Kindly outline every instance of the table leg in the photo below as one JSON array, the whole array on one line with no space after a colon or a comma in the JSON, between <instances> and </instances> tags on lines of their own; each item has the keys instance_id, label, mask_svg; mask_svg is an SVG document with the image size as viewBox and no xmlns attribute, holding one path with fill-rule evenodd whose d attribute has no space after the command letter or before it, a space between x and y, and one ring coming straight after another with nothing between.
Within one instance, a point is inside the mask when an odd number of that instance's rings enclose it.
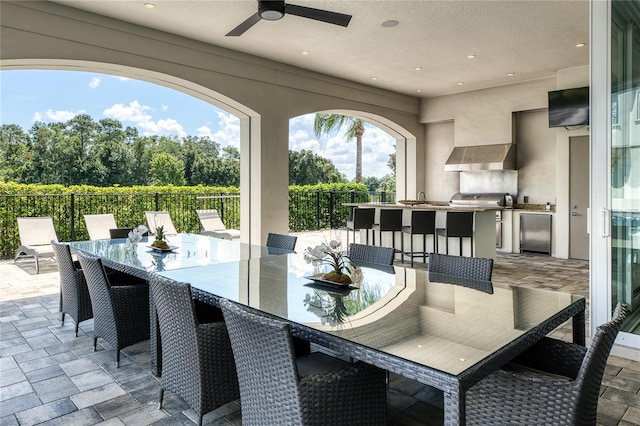
<instances>
[{"instance_id":1,"label":"table leg","mask_svg":"<svg viewBox=\"0 0 640 426\"><path fill-rule=\"evenodd\" d=\"M466 399L464 394L461 394L458 389L457 391L444 392L444 426L450 426L457 425L464 426L465 422L466 412L465 414Z\"/></svg>"},{"instance_id":2,"label":"table leg","mask_svg":"<svg viewBox=\"0 0 640 426\"><path fill-rule=\"evenodd\" d=\"M576 314L573 318L572 326L573 336L573 342L584 347L586 343L586 339L585 332L586 334L585 325L585 311L583 310Z\"/></svg>"}]
</instances>

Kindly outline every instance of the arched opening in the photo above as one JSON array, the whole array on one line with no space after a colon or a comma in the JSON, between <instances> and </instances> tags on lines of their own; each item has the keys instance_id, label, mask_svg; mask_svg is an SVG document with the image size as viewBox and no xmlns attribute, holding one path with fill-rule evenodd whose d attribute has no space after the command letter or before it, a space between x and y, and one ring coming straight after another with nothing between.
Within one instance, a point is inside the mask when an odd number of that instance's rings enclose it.
<instances>
[{"instance_id":1,"label":"arched opening","mask_svg":"<svg viewBox=\"0 0 640 426\"><path fill-rule=\"evenodd\" d=\"M313 133L313 120L316 113L329 114L338 114L356 118L365 122L365 135L373 135L374 146L368 145L363 139L363 177L369 174L377 177L382 177L389 172L395 175L395 192L397 197L406 198L408 193L415 193L417 179L416 160L416 136L406 129L389 119L379 115L361 111L342 109L327 110L317 111L291 118L289 122L289 146L299 146L303 149L320 149L320 154L328 155L333 147L341 147L343 152L349 149L353 149L352 156L355 156L354 142L345 141L344 132L338 130L331 137L331 145L328 149L318 141ZM348 180L352 180L355 164L355 160L350 164L345 162L347 172L346 176ZM395 154L393 170L387 164L391 154ZM407 157L407 149L413 154ZM384 173L379 176L381 167ZM300 130L300 134L296 135L296 130ZM387 161L382 161L386 155ZM307 138L306 144L302 141Z\"/></svg>"},{"instance_id":2,"label":"arched opening","mask_svg":"<svg viewBox=\"0 0 640 426\"><path fill-rule=\"evenodd\" d=\"M166 94L171 92L193 98L191 105L194 109L199 104L211 107L209 120L218 119L217 125L210 127L205 124L198 129L198 135L188 134L178 122L172 119L154 119L145 111L148 106L135 102L129 102L125 100L103 112L103 117L96 117L96 121L102 118L112 119L114 123L120 121L123 127L130 126L143 133L165 136L176 136L176 140L185 137L203 138L215 142L216 137L225 139L219 147L225 157L239 157L243 152L245 158L233 166L238 174L235 185L243 188L240 201L242 205L240 222L244 240L250 240L251 223L250 158L252 141L250 127L260 122L258 114L235 101L210 89L179 78L146 70L110 64L63 60L28 60L14 61L8 60L3 63L2 70L10 71L29 70L39 70L81 72L87 73L88 84L95 88L99 86L101 77L110 77L133 80L161 86ZM81 109L74 111L66 111L66 114L56 115L54 111L47 111L51 114L50 120L46 118L47 112L42 113L40 118L45 122L54 120L61 121L85 112ZM201 176L196 183L190 174L184 182L195 184L199 183L208 184ZM226 126L226 130L219 131L221 126ZM46 84L56 84L54 79ZM66 183L63 181L51 183Z\"/></svg>"},{"instance_id":3,"label":"arched opening","mask_svg":"<svg viewBox=\"0 0 640 426\"><path fill-rule=\"evenodd\" d=\"M407 169L406 151L408 142L415 144L415 137L391 120L375 115L353 110L320 111L321 115L337 114L362 121L362 180L359 185L354 182L356 166L356 140L348 136L347 126L354 124L352 120L329 131L315 131L314 126L317 113L313 112L294 117L289 120L289 185L296 185L290 191L290 229L295 232L305 230L319 230L318 239L328 241L335 238L346 239L346 235L340 235L339 229L343 228L352 208L346 204L356 202L395 202L397 189L396 178L396 162L397 152L401 152L402 163L400 168L404 173ZM402 175L400 188L403 192L406 187L406 176Z\"/></svg>"}]
</instances>

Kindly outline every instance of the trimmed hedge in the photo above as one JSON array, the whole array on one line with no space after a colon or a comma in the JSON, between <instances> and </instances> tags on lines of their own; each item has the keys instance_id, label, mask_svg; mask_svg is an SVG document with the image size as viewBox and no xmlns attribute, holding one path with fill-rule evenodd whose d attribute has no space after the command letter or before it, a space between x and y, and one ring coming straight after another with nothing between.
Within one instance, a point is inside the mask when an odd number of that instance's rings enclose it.
<instances>
[{"instance_id":1,"label":"trimmed hedge","mask_svg":"<svg viewBox=\"0 0 640 426\"><path fill-rule=\"evenodd\" d=\"M52 216L59 241L87 240L88 236L82 215L89 214L113 213L119 227L133 227L146 222L144 211L165 210L169 212L177 229L182 232L200 232L200 224L195 209L215 209L219 211L227 228L240 229L240 190L236 187L185 186L181 187L169 186L97 187L84 185L74 186L0 183L0 258L12 258L19 244L19 236L16 217ZM343 183L339 184L322 184L306 186L291 186L289 192L289 223L292 231L343 227L351 208L341 204L351 202L365 202L371 199L366 186L362 184ZM386 201L393 201L388 195Z\"/></svg>"}]
</instances>

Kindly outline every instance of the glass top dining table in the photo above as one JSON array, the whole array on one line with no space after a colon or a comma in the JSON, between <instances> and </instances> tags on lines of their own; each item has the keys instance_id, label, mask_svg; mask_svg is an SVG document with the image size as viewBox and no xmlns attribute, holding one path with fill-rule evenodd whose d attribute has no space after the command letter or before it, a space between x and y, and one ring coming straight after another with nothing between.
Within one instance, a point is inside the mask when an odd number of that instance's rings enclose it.
<instances>
[{"instance_id":1,"label":"glass top dining table","mask_svg":"<svg viewBox=\"0 0 640 426\"><path fill-rule=\"evenodd\" d=\"M155 273L174 280L191 284L195 298L215 305L222 297L290 322L293 335L442 390L445 402L445 424L465 424L465 392L474 384L503 365L566 321L573 320L574 342L585 345L585 299L579 295L480 281L466 280L405 267L358 263L358 282L348 288L314 280L324 267L307 263L302 253L270 253L266 247L249 247L237 242L184 234L175 240L180 249L158 255L141 243L132 255L122 254L128 244L124 242L71 242L73 249L100 256L105 264L125 272L137 269L136 275Z\"/></svg>"}]
</instances>

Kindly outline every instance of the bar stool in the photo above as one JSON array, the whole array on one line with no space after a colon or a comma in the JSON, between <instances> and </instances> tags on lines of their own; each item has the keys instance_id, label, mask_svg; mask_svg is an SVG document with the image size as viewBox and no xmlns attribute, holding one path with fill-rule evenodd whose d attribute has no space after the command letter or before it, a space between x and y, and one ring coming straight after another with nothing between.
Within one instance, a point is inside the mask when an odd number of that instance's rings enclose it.
<instances>
[{"instance_id":1,"label":"bar stool","mask_svg":"<svg viewBox=\"0 0 640 426\"><path fill-rule=\"evenodd\" d=\"M373 230L375 236L375 231L379 231L379 245L382 246L382 232L392 232L392 244L391 246L394 250L394 252L398 252L395 245L395 236L396 232L402 232L403 213L403 209L380 209L379 224L373 224ZM402 256L402 261L404 261L404 253L403 255L404 247L403 240L401 237L401 250L399 250ZM375 239L374 244L375 246Z\"/></svg>"},{"instance_id":2,"label":"bar stool","mask_svg":"<svg viewBox=\"0 0 640 426\"><path fill-rule=\"evenodd\" d=\"M403 233L409 233L411 240L410 251L402 254L407 254L411 259L411 265L413 268L414 257L423 257L423 262L426 263L427 254L426 239L427 235L433 235L433 248L432 253L437 253L437 248L436 223L436 212L428 210L413 210L411 213L411 225L402 227ZM422 235L423 245L423 250L419 252L414 251L414 235Z\"/></svg>"},{"instance_id":3,"label":"bar stool","mask_svg":"<svg viewBox=\"0 0 640 426\"><path fill-rule=\"evenodd\" d=\"M367 230L366 235L366 243L369 245L368 230L373 229L375 212L375 208L354 208L352 215L352 220L346 222L347 234L347 247L349 247L349 231L353 231L354 241L355 243L355 232L362 229ZM375 245L375 233L373 233L373 245Z\"/></svg>"},{"instance_id":4,"label":"bar stool","mask_svg":"<svg viewBox=\"0 0 640 426\"><path fill-rule=\"evenodd\" d=\"M473 234L474 212L462 211L447 211L445 228L438 228L436 231L438 236L444 236L445 240L446 254L449 254L449 247L448 242L451 237L459 238L459 255L463 257L463 238L470 238L471 246L471 258L474 254L473 247Z\"/></svg>"}]
</instances>

